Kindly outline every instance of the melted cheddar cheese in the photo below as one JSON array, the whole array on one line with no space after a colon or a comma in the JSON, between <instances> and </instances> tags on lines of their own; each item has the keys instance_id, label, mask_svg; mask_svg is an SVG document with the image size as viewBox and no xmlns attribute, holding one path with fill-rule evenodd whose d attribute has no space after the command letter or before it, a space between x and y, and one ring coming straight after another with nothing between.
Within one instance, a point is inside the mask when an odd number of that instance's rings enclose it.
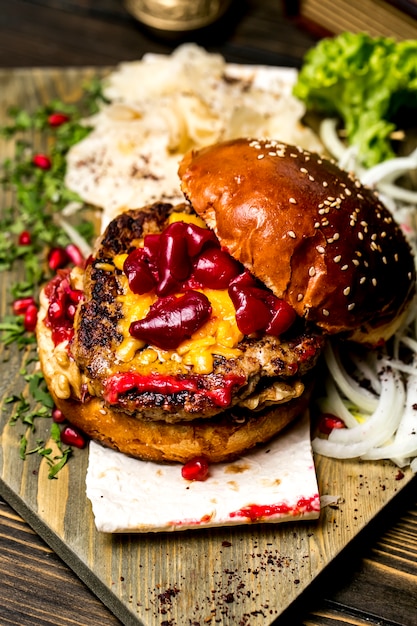
<instances>
[{"instance_id":1,"label":"melted cheddar cheese","mask_svg":"<svg viewBox=\"0 0 417 626\"><path fill-rule=\"evenodd\" d=\"M132 322L144 318L157 297L153 291L142 295L135 294L130 290L126 276L122 273L119 278L123 293L117 298L122 308L122 318L118 324L118 330L123 336L122 342L116 349L116 359L122 364L128 364L130 370L139 370L144 373L154 371L167 374L178 374L192 371L197 374L209 374L213 369L214 355L222 356L229 359L238 357L241 353L237 346L244 336L237 326L234 307L227 290L201 289L211 303L212 313L208 321L189 339L183 341L176 350L163 350L136 339L130 335L129 329ZM198 216L181 213L172 213L169 219L170 223L177 221L183 221L206 227L204 223ZM112 259L116 268L122 270L127 254L121 254Z\"/></svg>"}]
</instances>

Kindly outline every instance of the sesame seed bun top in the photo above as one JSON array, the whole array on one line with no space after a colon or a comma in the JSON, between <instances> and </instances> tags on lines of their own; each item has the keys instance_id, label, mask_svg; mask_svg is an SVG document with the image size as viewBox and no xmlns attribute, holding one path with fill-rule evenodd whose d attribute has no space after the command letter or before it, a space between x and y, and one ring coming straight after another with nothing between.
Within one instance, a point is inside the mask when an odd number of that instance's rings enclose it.
<instances>
[{"instance_id":1,"label":"sesame seed bun top","mask_svg":"<svg viewBox=\"0 0 417 626\"><path fill-rule=\"evenodd\" d=\"M400 228L372 190L365 187L354 177L329 160L296 147L275 141L237 139L189 152L182 160L179 169L182 190L194 209L215 232L223 246L278 296L291 304L298 314L332 334L339 333L356 341L373 344L389 338L401 323L415 290L415 265L411 250Z\"/></svg>"}]
</instances>

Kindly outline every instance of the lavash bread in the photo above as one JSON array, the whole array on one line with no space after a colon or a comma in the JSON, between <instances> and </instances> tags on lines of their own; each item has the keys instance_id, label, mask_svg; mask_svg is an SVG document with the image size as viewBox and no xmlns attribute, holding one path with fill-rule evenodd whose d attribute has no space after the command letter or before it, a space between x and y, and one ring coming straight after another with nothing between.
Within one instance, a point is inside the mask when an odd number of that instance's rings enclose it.
<instances>
[{"instance_id":1,"label":"lavash bread","mask_svg":"<svg viewBox=\"0 0 417 626\"><path fill-rule=\"evenodd\" d=\"M342 170L331 161L297 147L274 141L253 140L242 138L191 151L182 160L179 169L182 190L195 210L215 233L224 247L278 296L290 303L299 316L316 324L328 333L339 334L357 342L374 345L386 340L396 331L402 322L414 294L415 276L414 260L408 243L400 228L372 190L363 186L353 175Z\"/></svg>"}]
</instances>

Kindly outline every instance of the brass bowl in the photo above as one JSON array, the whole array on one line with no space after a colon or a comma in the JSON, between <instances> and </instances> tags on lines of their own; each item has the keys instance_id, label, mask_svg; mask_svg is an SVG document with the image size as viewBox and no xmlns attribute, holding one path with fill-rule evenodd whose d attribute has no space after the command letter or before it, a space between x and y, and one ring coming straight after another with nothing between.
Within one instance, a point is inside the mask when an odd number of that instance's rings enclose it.
<instances>
[{"instance_id":1,"label":"brass bowl","mask_svg":"<svg viewBox=\"0 0 417 626\"><path fill-rule=\"evenodd\" d=\"M229 6L232 0L125 0L125 6L126 10L142 23L151 28L160 31L183 32L199 29L209 25L221 17Z\"/></svg>"}]
</instances>

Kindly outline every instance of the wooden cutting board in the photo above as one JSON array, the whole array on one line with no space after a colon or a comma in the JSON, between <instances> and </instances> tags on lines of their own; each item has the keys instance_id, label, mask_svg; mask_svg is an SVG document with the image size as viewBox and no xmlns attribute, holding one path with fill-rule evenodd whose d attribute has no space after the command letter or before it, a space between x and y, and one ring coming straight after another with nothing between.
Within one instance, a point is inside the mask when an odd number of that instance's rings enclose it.
<instances>
[{"instance_id":1,"label":"wooden cutting board","mask_svg":"<svg viewBox=\"0 0 417 626\"><path fill-rule=\"evenodd\" d=\"M411 471L401 472L390 462L335 461L321 457L315 458L321 495L339 495L339 505L323 507L319 521L276 524L256 524L235 528L213 529L142 535L108 535L96 532L90 504L85 495L85 478L88 459L88 450L77 450L55 480L48 480L46 462L33 454L23 461L19 457L19 438L25 433L32 444L49 433L49 420L37 420L36 432L31 432L20 423L10 424L11 406L3 404L4 397L25 391L25 382L20 372L23 354L14 348L8 349L0 345L0 396L3 405L0 417L0 493L116 615L127 626L173 626L214 624L248 626L272 624L329 564L412 478ZM102 75L106 70L68 68L64 69L28 69L0 72L0 125L6 122L5 112L9 106L18 105L31 109L56 97L73 102L80 98L82 85L94 75ZM9 310L8 286L15 276L0 274L0 318ZM13 145L3 141L0 145L0 161L13 154ZM0 204L3 209L11 199L3 195Z\"/></svg>"}]
</instances>

